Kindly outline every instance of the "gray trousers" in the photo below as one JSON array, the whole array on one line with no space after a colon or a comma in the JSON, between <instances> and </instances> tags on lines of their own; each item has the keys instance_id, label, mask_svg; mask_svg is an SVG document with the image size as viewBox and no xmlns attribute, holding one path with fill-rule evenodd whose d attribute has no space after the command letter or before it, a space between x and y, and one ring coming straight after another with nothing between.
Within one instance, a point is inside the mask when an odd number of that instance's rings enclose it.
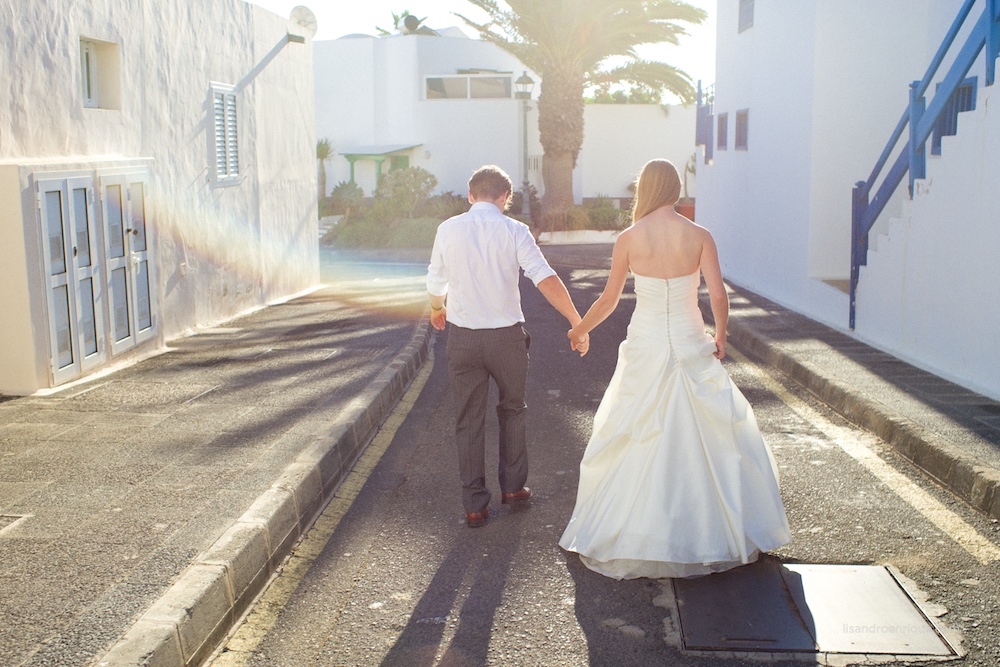
<instances>
[{"instance_id":1,"label":"gray trousers","mask_svg":"<svg viewBox=\"0 0 1000 667\"><path fill-rule=\"evenodd\" d=\"M450 325L448 341L448 366L456 413L456 442L464 508L466 512L481 512L488 506L491 496L486 486L485 457L485 426L490 378L497 384L499 395L499 402L496 409L499 431L499 485L502 493L516 492L524 486L528 471L525 429L525 393L530 337L521 324L503 328L474 330Z\"/></svg>"}]
</instances>

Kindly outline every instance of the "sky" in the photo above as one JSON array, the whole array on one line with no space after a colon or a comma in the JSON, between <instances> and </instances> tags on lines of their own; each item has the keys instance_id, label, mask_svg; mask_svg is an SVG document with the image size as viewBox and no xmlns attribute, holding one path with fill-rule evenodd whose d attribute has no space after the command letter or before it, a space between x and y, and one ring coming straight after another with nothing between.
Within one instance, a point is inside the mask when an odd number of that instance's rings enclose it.
<instances>
[{"instance_id":1,"label":"sky","mask_svg":"<svg viewBox=\"0 0 1000 667\"><path fill-rule=\"evenodd\" d=\"M306 5L316 17L318 26L315 40L331 40L351 33L376 34L376 26L392 30L392 13L401 14L405 9L420 18L426 17L425 25L432 28L461 27L462 21L452 13L461 13L474 20L484 19L484 15L474 6L463 0L314 0L247 0L252 3L287 18L296 5ZM686 0L691 4L706 10L710 16L703 25L688 27L689 36L681 38L681 45L677 47L667 44L641 47L639 51L641 57L669 63L688 73L695 82L700 79L707 85L714 82L715 56L715 12L716 0ZM469 35L474 35L469 29L464 28Z\"/></svg>"}]
</instances>

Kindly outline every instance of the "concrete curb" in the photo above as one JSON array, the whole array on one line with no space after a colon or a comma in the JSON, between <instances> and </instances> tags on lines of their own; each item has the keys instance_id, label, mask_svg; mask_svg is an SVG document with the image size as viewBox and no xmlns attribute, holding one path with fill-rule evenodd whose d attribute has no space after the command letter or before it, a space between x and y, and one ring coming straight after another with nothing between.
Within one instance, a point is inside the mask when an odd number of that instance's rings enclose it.
<instances>
[{"instance_id":1,"label":"concrete curb","mask_svg":"<svg viewBox=\"0 0 1000 667\"><path fill-rule=\"evenodd\" d=\"M737 348L767 365L779 369L808 390L821 401L853 423L873 433L893 447L898 453L977 510L991 518L1000 518L1000 471L985 464L941 436L906 417L872 397L859 393L857 389L806 364L774 345L767 336L731 317L728 328L729 336ZM711 320L710 308L703 308L706 319Z\"/></svg>"},{"instance_id":2,"label":"concrete curb","mask_svg":"<svg viewBox=\"0 0 1000 667\"><path fill-rule=\"evenodd\" d=\"M96 664L102 667L120 667L142 665L160 667L192 667L203 662L260 593L300 537L317 518L427 359L433 334L427 319L423 317L406 348L355 398L314 436L314 441L283 472L275 483L207 550L197 557L179 578Z\"/></svg>"}]
</instances>

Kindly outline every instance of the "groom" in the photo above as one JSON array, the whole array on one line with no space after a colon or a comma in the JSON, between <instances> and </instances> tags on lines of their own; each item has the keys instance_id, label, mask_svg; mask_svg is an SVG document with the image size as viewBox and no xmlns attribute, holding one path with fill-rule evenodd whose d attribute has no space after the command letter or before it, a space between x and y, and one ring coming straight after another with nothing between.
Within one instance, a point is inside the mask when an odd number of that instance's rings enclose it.
<instances>
[{"instance_id":1,"label":"groom","mask_svg":"<svg viewBox=\"0 0 1000 667\"><path fill-rule=\"evenodd\" d=\"M427 276L432 326L441 331L449 321L448 368L456 410L455 433L466 522L471 529L486 524L491 494L485 483L485 422L490 378L498 385L499 403L496 409L499 427L499 482L503 504L530 499L532 491L524 485L528 472L525 427L525 393L530 337L524 327L518 282L521 269L555 308L574 326L582 320L563 282L547 263L526 225L504 215L512 190L511 178L497 166L490 165L479 168L469 180L470 211L446 220L437 229ZM571 346L582 355L587 353L589 338Z\"/></svg>"}]
</instances>

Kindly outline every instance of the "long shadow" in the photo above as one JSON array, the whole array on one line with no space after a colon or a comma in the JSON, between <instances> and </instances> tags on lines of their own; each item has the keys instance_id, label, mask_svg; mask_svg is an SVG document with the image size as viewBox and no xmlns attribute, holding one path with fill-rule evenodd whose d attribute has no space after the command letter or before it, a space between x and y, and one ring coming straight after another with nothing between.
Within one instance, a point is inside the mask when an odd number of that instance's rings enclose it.
<instances>
[{"instance_id":1,"label":"long shadow","mask_svg":"<svg viewBox=\"0 0 1000 667\"><path fill-rule=\"evenodd\" d=\"M429 667L436 664L442 667L475 667L486 664L494 619L501 602L513 561L521 540L519 526L511 529L508 525L501 540L497 541L495 531L480 530L464 534L444 559L414 610L409 621L381 663L382 667ZM446 650L437 658L448 628L456 628ZM455 613L455 605L470 577L471 583L459 610ZM516 517L508 515L502 518L508 522Z\"/></svg>"},{"instance_id":2,"label":"long shadow","mask_svg":"<svg viewBox=\"0 0 1000 667\"><path fill-rule=\"evenodd\" d=\"M836 330L785 308L740 286L731 285L737 294L731 303L731 322L738 322L768 338L779 343L804 340L814 340L822 342L838 353L922 404L936 411L977 435L995 449L1000 450L1000 402L934 375ZM704 292L701 296L701 305L707 321L712 319ZM759 311L748 314L740 311ZM738 331L734 338L739 339Z\"/></svg>"}]
</instances>

